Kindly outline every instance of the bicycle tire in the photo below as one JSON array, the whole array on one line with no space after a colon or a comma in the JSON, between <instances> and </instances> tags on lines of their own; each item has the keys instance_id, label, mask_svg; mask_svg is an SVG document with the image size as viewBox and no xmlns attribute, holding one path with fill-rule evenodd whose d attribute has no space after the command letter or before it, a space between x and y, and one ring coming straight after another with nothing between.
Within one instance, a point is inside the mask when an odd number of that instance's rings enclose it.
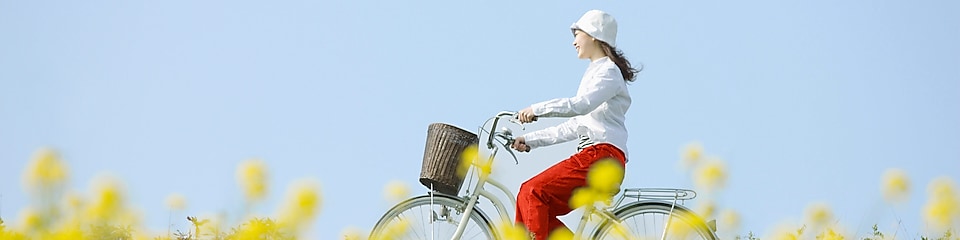
<instances>
[{"instance_id":1,"label":"bicycle tire","mask_svg":"<svg viewBox=\"0 0 960 240\"><path fill-rule=\"evenodd\" d=\"M650 239L662 239L664 225L667 221L667 216L671 214L671 207L673 207L672 219L670 225L669 239L695 239L714 240L718 239L714 231L709 228L704 220L692 211L682 206L660 201L640 201L628 204L615 210L614 214L629 232L629 238ZM594 230L593 239L627 239L628 237L616 233L615 224L606 221Z\"/></svg>"},{"instance_id":2,"label":"bicycle tire","mask_svg":"<svg viewBox=\"0 0 960 240\"><path fill-rule=\"evenodd\" d=\"M451 239L456 230L466 204L464 200L460 198L440 193L434 193L431 207L431 200L430 195L425 195L414 197L398 204L385 213L373 228L369 239L373 240L378 239ZM486 215L479 208L474 207L470 216L467 227L460 239L496 239L496 232ZM406 224L399 223L401 219L406 219ZM448 209L445 213L443 209Z\"/></svg>"}]
</instances>

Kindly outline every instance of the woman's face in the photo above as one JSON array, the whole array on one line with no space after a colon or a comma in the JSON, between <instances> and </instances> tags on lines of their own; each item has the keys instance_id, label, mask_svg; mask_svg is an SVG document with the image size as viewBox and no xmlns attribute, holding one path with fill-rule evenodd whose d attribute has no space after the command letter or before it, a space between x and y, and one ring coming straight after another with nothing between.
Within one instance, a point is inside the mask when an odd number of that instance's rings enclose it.
<instances>
[{"instance_id":1,"label":"woman's face","mask_svg":"<svg viewBox=\"0 0 960 240\"><path fill-rule=\"evenodd\" d=\"M594 38L590 36L586 33L580 30L574 30L574 40L573 44L577 51L579 59L586 59L590 58L600 52L599 44L596 42Z\"/></svg>"}]
</instances>

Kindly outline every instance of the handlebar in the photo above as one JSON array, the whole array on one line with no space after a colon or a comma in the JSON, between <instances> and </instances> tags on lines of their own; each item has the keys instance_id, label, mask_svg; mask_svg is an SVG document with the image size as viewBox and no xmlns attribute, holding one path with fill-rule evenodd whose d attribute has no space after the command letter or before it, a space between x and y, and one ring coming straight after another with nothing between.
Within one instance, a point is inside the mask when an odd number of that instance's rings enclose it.
<instances>
[{"instance_id":1,"label":"handlebar","mask_svg":"<svg viewBox=\"0 0 960 240\"><path fill-rule=\"evenodd\" d=\"M523 125L520 121L516 119L517 112L507 111L502 111L495 115L492 119L494 120L491 126L489 131L487 131L488 135L486 145L488 149L493 149L497 146L493 144L496 136L504 140L504 142L500 142L503 146L511 155L514 159L516 164L520 163L519 162L514 152L511 150L510 145L512 145L515 140L510 129L506 128L498 132L497 127L500 119L504 117L509 117L508 120L516 124L520 125L521 129L523 129Z\"/></svg>"}]
</instances>

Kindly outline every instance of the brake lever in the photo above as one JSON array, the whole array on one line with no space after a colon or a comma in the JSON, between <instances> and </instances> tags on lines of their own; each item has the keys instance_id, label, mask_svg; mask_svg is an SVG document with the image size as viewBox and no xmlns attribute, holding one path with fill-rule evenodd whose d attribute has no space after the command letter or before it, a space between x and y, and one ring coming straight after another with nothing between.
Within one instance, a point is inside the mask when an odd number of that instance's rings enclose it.
<instances>
[{"instance_id":1,"label":"brake lever","mask_svg":"<svg viewBox=\"0 0 960 240\"><path fill-rule=\"evenodd\" d=\"M510 140L503 144L504 148L508 151L507 152L511 154L515 161L515 164L518 165L519 163L518 159L513 150L511 150L510 145L512 145L514 141L515 140L511 139Z\"/></svg>"},{"instance_id":2,"label":"brake lever","mask_svg":"<svg viewBox=\"0 0 960 240\"><path fill-rule=\"evenodd\" d=\"M512 118L507 119L511 122L516 124L520 126L521 130L525 130L525 127L523 123L519 121L518 117L516 116L515 116Z\"/></svg>"},{"instance_id":3,"label":"brake lever","mask_svg":"<svg viewBox=\"0 0 960 240\"><path fill-rule=\"evenodd\" d=\"M501 132L497 134L497 136L502 138L507 141L506 142L502 142L503 147L509 152L514 159L516 164L518 165L519 163L518 159L513 150L511 150L511 147L515 140L513 137L512 132L513 131L508 128L504 127L501 131Z\"/></svg>"}]
</instances>

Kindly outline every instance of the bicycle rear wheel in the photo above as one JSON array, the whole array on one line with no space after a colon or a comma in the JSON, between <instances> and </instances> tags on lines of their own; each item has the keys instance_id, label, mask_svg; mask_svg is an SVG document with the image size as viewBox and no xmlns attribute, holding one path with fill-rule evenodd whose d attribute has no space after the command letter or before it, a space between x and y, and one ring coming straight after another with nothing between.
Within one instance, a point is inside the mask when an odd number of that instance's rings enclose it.
<instances>
[{"instance_id":1,"label":"bicycle rear wheel","mask_svg":"<svg viewBox=\"0 0 960 240\"><path fill-rule=\"evenodd\" d=\"M405 201L395 206L380 219L371 232L370 240L383 239L433 239L442 240L451 239L457 228L466 204L462 199L447 195L435 193L431 202L430 195L418 196ZM475 207L469 217L466 228L461 239L495 239L495 234L492 226L485 214Z\"/></svg>"},{"instance_id":2,"label":"bicycle rear wheel","mask_svg":"<svg viewBox=\"0 0 960 240\"><path fill-rule=\"evenodd\" d=\"M674 206L671 214L671 204L666 202L650 201L632 203L618 209L614 214L620 219L619 223L606 222L601 224L593 234L593 239L663 239L664 230L669 222L669 228L666 232L668 239L684 239L713 240L717 239L715 233L708 227L703 219L684 207L678 205Z\"/></svg>"}]
</instances>

